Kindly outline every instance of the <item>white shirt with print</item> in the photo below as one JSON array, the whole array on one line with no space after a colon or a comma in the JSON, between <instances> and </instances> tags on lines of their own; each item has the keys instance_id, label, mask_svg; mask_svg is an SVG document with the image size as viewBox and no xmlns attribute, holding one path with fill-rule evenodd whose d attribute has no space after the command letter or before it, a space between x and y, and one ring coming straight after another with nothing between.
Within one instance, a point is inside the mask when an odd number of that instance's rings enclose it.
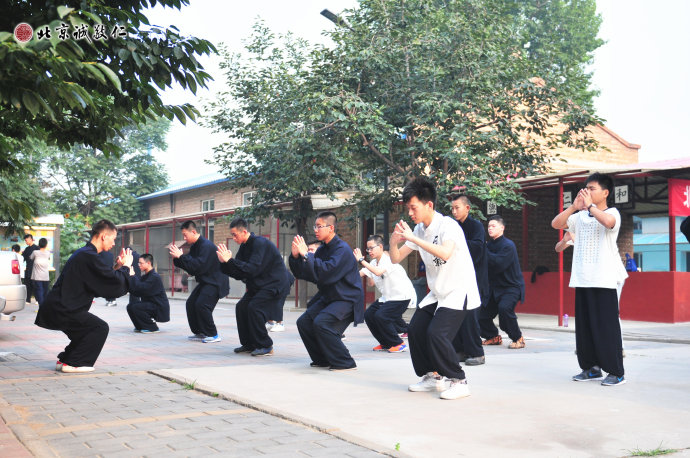
<instances>
[{"instance_id":1,"label":"white shirt with print","mask_svg":"<svg viewBox=\"0 0 690 458\"><path fill-rule=\"evenodd\" d=\"M413 286L404 269L401 265L392 263L390 256L384 252L379 262L374 259L369 263L375 267L379 267L385 271L381 276L377 276L367 268L362 268L361 272L373 280L376 287L381 292L380 302L410 300L409 308L414 308L416 305L416 293Z\"/></svg>"},{"instance_id":2,"label":"white shirt with print","mask_svg":"<svg viewBox=\"0 0 690 458\"><path fill-rule=\"evenodd\" d=\"M617 244L617 238L621 223L620 214L616 208L609 208L604 211L615 217L614 228L608 229L586 211L580 211L570 216L567 223L569 230L575 234L575 241L569 287L607 288L616 289L618 284L623 282L628 275L622 263Z\"/></svg>"},{"instance_id":3,"label":"white shirt with print","mask_svg":"<svg viewBox=\"0 0 690 458\"><path fill-rule=\"evenodd\" d=\"M442 245L447 241L453 241L455 245L454 251L447 261L438 258L408 240L405 244L411 249L419 251L426 268L426 276L430 293L419 303L420 308L438 301L438 306L456 310L462 310L467 297L467 310L478 308L480 304L480 298L473 263L462 228L454 219L442 215L435 211L431 224L425 228L423 223L417 224L413 230L414 235L430 243Z\"/></svg>"}]
</instances>

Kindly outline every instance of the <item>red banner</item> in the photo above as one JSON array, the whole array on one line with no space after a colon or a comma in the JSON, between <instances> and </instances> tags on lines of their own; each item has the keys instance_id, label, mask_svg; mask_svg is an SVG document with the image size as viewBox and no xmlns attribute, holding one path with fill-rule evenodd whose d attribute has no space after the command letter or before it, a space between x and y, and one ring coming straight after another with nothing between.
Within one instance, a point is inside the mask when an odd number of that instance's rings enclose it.
<instances>
[{"instance_id":1,"label":"red banner","mask_svg":"<svg viewBox=\"0 0 690 458\"><path fill-rule=\"evenodd\" d=\"M690 216L690 180L670 179L668 181L669 197L669 215L674 216Z\"/></svg>"}]
</instances>

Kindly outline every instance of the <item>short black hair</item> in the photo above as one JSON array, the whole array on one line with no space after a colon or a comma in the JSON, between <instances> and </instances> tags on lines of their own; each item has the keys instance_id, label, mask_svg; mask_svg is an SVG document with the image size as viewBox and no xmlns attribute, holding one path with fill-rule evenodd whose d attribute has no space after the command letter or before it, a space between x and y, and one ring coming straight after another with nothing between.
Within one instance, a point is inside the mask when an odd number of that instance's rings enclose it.
<instances>
[{"instance_id":1,"label":"short black hair","mask_svg":"<svg viewBox=\"0 0 690 458\"><path fill-rule=\"evenodd\" d=\"M91 233L91 237L92 239L96 237L102 233L106 231L117 231L115 224L108 220L102 219L97 222L92 226Z\"/></svg>"},{"instance_id":2,"label":"short black hair","mask_svg":"<svg viewBox=\"0 0 690 458\"><path fill-rule=\"evenodd\" d=\"M457 200L462 199L465 205L470 205L471 207L471 202L469 198L466 194L452 194L450 198L451 202L455 202Z\"/></svg>"},{"instance_id":3,"label":"short black hair","mask_svg":"<svg viewBox=\"0 0 690 458\"><path fill-rule=\"evenodd\" d=\"M614 183L612 178L610 175L604 174L596 172L587 177L585 182L585 186L591 182L595 182L599 184L601 188L609 191L609 196L613 196Z\"/></svg>"},{"instance_id":4,"label":"short black hair","mask_svg":"<svg viewBox=\"0 0 690 458\"><path fill-rule=\"evenodd\" d=\"M244 218L238 217L233 219L230 223L230 229L235 228L239 228L248 229L248 223Z\"/></svg>"},{"instance_id":5,"label":"short black hair","mask_svg":"<svg viewBox=\"0 0 690 458\"><path fill-rule=\"evenodd\" d=\"M149 253L145 253L141 255L140 254L139 259L143 259L153 265L154 260L153 256Z\"/></svg>"},{"instance_id":6,"label":"short black hair","mask_svg":"<svg viewBox=\"0 0 690 458\"><path fill-rule=\"evenodd\" d=\"M19 244L15 244L13 245L12 246L12 251L19 253L21 250L21 248Z\"/></svg>"},{"instance_id":7,"label":"short black hair","mask_svg":"<svg viewBox=\"0 0 690 458\"><path fill-rule=\"evenodd\" d=\"M308 246L318 244L316 245L321 245L322 243L322 242L316 239L312 239L314 240L307 241L306 244Z\"/></svg>"},{"instance_id":8,"label":"short black hair","mask_svg":"<svg viewBox=\"0 0 690 458\"><path fill-rule=\"evenodd\" d=\"M505 227L505 223L503 218L500 215L496 214L494 215L493 215L488 218L488 222L493 221L495 221Z\"/></svg>"},{"instance_id":9,"label":"short black hair","mask_svg":"<svg viewBox=\"0 0 690 458\"><path fill-rule=\"evenodd\" d=\"M413 196L423 203L432 202L435 208L437 193L434 185L427 177L417 177L407 184L404 188L402 194L402 199L404 203L408 203Z\"/></svg>"},{"instance_id":10,"label":"short black hair","mask_svg":"<svg viewBox=\"0 0 690 458\"><path fill-rule=\"evenodd\" d=\"M330 211L323 211L319 213L316 216L315 220L321 219L326 220L329 224L334 226L334 230L337 224L337 218L336 214Z\"/></svg>"},{"instance_id":11,"label":"short black hair","mask_svg":"<svg viewBox=\"0 0 690 458\"><path fill-rule=\"evenodd\" d=\"M383 245L383 243L384 241L382 236L377 234L372 234L374 235L369 236L367 240L367 242L370 241L375 241L377 245Z\"/></svg>"},{"instance_id":12,"label":"short black hair","mask_svg":"<svg viewBox=\"0 0 690 458\"><path fill-rule=\"evenodd\" d=\"M33 241L33 235L31 234L25 234L23 238L25 240L29 238L31 238Z\"/></svg>"},{"instance_id":13,"label":"short black hair","mask_svg":"<svg viewBox=\"0 0 690 458\"><path fill-rule=\"evenodd\" d=\"M38 243L39 248L43 248L47 247L48 241L46 238L41 238Z\"/></svg>"},{"instance_id":14,"label":"short black hair","mask_svg":"<svg viewBox=\"0 0 690 458\"><path fill-rule=\"evenodd\" d=\"M189 231L192 230L198 233L197 227L193 220L187 220L181 225L180 229Z\"/></svg>"}]
</instances>

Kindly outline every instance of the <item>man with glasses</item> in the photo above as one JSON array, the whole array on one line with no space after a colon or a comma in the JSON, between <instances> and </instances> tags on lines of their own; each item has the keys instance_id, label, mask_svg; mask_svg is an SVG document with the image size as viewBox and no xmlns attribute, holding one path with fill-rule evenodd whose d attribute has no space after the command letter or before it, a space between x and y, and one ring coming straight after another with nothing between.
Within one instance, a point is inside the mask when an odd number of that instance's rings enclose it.
<instances>
[{"instance_id":1,"label":"man with glasses","mask_svg":"<svg viewBox=\"0 0 690 458\"><path fill-rule=\"evenodd\" d=\"M307 309L297 321L298 330L312 361L310 365L314 367L329 367L333 371L355 370L357 365L340 338L349 324L353 321L355 326L363 321L363 293L357 263L348 244L338 237L335 232L337 218L334 213L325 211L318 214L313 228L315 237L324 244L311 254L303 237L297 234L292 243L292 251L289 261L290 269L296 277L315 283L319 292L307 303Z\"/></svg>"},{"instance_id":2,"label":"man with glasses","mask_svg":"<svg viewBox=\"0 0 690 458\"><path fill-rule=\"evenodd\" d=\"M249 353L253 356L268 356L273 354L273 342L265 325L269 318L274 318L276 309L283 306L291 285L291 276L286 268L282 257L276 246L267 238L255 235L248 231L248 222L242 218L234 218L229 225L232 239L241 246L234 257L229 249L223 244L219 244L217 253L221 271L231 277L244 282L247 288L245 293L236 306L236 317L240 346L234 349L235 353Z\"/></svg>"},{"instance_id":3,"label":"man with glasses","mask_svg":"<svg viewBox=\"0 0 690 458\"><path fill-rule=\"evenodd\" d=\"M408 347L399 336L396 327L396 322L402 319L402 315L413 300L416 306L416 294L414 288L403 267L391 262L389 254L384 251L383 238L379 235L373 235L368 238L366 251L370 258L368 263L358 247L352 252L362 268L360 272L360 277L367 277L368 286L375 286L381 294L380 298L368 306L364 314L364 318L370 331L379 343L372 351L387 351L391 353L404 352Z\"/></svg>"}]
</instances>

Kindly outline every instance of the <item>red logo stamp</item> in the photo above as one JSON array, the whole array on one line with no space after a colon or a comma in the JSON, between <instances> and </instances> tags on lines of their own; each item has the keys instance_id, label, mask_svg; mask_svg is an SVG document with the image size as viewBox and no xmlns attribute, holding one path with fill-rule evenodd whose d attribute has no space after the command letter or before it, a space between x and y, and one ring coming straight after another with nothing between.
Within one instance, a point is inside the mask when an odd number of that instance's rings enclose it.
<instances>
[{"instance_id":1,"label":"red logo stamp","mask_svg":"<svg viewBox=\"0 0 690 458\"><path fill-rule=\"evenodd\" d=\"M27 23L19 23L14 30L14 34L16 41L21 43L25 43L31 40L33 36L33 28Z\"/></svg>"}]
</instances>

